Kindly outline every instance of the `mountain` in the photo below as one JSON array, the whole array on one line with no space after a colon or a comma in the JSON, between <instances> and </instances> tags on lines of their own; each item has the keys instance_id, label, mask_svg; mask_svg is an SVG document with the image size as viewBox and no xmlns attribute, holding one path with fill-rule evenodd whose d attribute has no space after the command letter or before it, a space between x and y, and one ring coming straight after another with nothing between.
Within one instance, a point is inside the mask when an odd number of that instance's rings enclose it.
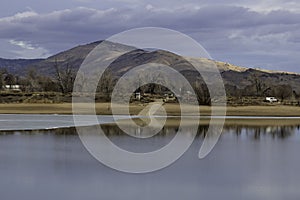
<instances>
[{"instance_id":1,"label":"mountain","mask_svg":"<svg viewBox=\"0 0 300 200\"><path fill-rule=\"evenodd\" d=\"M25 67L33 64L38 63L44 60L45 59L6 59L0 58L0 69L7 69L9 73L16 74L20 73L24 68Z\"/></svg>"},{"instance_id":2,"label":"mountain","mask_svg":"<svg viewBox=\"0 0 300 200\"><path fill-rule=\"evenodd\" d=\"M79 70L78 69L88 54L98 45L103 41L99 41L88 44L84 45L80 45L71 49L62 52L52 56L46 59L32 59L34 60L26 59L0 59L0 68L7 68L11 72L15 74L20 76L24 75L24 71L34 68L40 73L46 75L55 76L55 69L54 67L56 64L61 68L68 66L75 70ZM155 51L151 51L151 52L139 49L135 49L131 47L127 47L132 49L133 51L122 56L113 63L112 66L117 73L120 74L136 66L150 62L156 62L168 65L173 65L171 66L180 71L192 69L191 65L187 62L190 58L186 58L186 61L182 60L176 55L172 53L160 50ZM227 70L239 71L241 72L246 70L248 68L244 68L236 66L221 62L215 62L221 71L229 71ZM117 50L122 51L127 46L118 44ZM201 62L205 62L208 60L203 58L199 58L198 61Z\"/></svg>"},{"instance_id":3,"label":"mountain","mask_svg":"<svg viewBox=\"0 0 300 200\"><path fill-rule=\"evenodd\" d=\"M120 44L110 43L112 44L107 44L113 46L112 54L121 52L128 49L133 50L121 56L110 65L110 69L116 76L120 76L136 66L151 62L165 64L179 71L192 82L200 78L202 78L189 62L192 59L204 67L209 63L214 62L218 68L224 81L228 95L240 96L247 95L279 95L279 90L288 91L296 96L300 96L300 75L295 73L283 72L248 68L236 66L231 64L218 61L213 61L203 58L183 58L175 54L161 50L154 50L150 51L138 49ZM22 59L16 60L0 59L0 68L7 68L9 71L21 76L24 75L24 71L34 68L41 74L53 77L55 76L55 65L58 65L62 69L69 67L75 71L78 70L86 56L98 45L103 41L99 41L88 44L78 46L45 59L27 60Z\"/></svg>"},{"instance_id":4,"label":"mountain","mask_svg":"<svg viewBox=\"0 0 300 200\"><path fill-rule=\"evenodd\" d=\"M25 66L24 70L35 69L38 73L52 77L55 76L56 71L55 70L55 65L57 65L62 69L68 66L72 68L73 69L78 70L81 64L85 58L90 52L92 50L98 45L102 42L100 41L96 42L95 42L85 45L80 45L71 49L62 52L52 56L39 62L33 63L29 65Z\"/></svg>"}]
</instances>

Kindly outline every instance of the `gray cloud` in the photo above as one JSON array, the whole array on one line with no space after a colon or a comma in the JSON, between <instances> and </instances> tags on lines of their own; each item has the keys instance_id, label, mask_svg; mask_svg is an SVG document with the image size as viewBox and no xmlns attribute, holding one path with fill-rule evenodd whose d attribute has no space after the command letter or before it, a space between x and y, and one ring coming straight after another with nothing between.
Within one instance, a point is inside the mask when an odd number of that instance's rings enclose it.
<instances>
[{"instance_id":1,"label":"gray cloud","mask_svg":"<svg viewBox=\"0 0 300 200\"><path fill-rule=\"evenodd\" d=\"M102 9L79 7L71 9L66 9L43 13L32 11L23 12L7 17L0 18L0 40L18 41L22 44L29 44L36 49L40 49L44 55L48 55L45 50L52 54L79 44L105 39L111 35L131 28L147 26L156 26L174 29L187 34L199 41L211 54L213 58L249 67L261 67L300 72L297 65L300 61L299 51L300 15L294 1L285 2L278 0L273 6L275 10L269 12L268 2L259 7L260 3L244 4L238 2L224 5L217 1L213 4L203 0L201 5L195 1L190 1L182 7L177 3L167 6L172 1L166 1L165 5L158 7L156 1L141 3L137 5L132 4L128 6ZM275 5L283 5L283 9L277 10ZM24 48L18 55L25 54ZM90 4L94 1L86 1ZM26 49L29 51L34 49Z\"/></svg>"}]
</instances>

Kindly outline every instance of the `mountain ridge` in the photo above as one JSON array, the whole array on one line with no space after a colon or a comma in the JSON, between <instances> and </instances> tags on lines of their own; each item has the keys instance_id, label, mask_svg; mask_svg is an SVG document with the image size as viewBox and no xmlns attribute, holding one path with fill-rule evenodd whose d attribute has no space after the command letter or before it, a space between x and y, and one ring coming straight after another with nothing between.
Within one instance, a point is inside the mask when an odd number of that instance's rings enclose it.
<instances>
[{"instance_id":1,"label":"mountain ridge","mask_svg":"<svg viewBox=\"0 0 300 200\"><path fill-rule=\"evenodd\" d=\"M109 66L115 74L115 75L119 77L134 67L151 62L164 64L169 66L180 72L192 82L196 81L201 76L192 66L189 60L194 59L205 67L205 63L214 62L218 68L225 84L227 94L237 96L250 95L275 95L279 87L283 87L283 90L287 90L295 96L300 96L300 74L292 72L286 72L270 70L250 68L237 66L226 62L216 61L205 58L198 58L182 57L167 51L159 50L155 50L151 51L139 49L135 49L119 57ZM39 73L54 78L56 74L55 64L57 65L62 69L70 67L76 72L88 54L98 45L103 41L97 41L91 43L77 46L44 59L36 59L32 60L20 59L13 60L7 59L0 60L0 68L6 67L10 72L23 77L29 69L34 69ZM127 45L115 44L110 43L114 46L114 53L124 50Z\"/></svg>"},{"instance_id":2,"label":"mountain ridge","mask_svg":"<svg viewBox=\"0 0 300 200\"><path fill-rule=\"evenodd\" d=\"M67 50L62 51L47 58L27 59L22 58L14 59L0 58L0 68L6 68L10 71L17 73L17 69L20 69L21 67L25 67L25 69L31 67L39 67L41 64L43 68L45 64L57 62L61 63L66 61L71 64L75 61L83 61L86 56L98 45L103 41L101 40L97 41L91 43L79 45ZM233 71L244 72L247 70L251 69L263 72L276 74L277 73L283 73L300 75L300 73L287 71L270 70L258 68L243 67L226 62L219 61L215 60L211 60L215 63L220 70L229 71L229 70ZM211 59L204 58L184 57L186 60L193 59L197 59L202 61ZM161 49L156 52L162 51ZM74 59L75 56L78 59Z\"/></svg>"}]
</instances>

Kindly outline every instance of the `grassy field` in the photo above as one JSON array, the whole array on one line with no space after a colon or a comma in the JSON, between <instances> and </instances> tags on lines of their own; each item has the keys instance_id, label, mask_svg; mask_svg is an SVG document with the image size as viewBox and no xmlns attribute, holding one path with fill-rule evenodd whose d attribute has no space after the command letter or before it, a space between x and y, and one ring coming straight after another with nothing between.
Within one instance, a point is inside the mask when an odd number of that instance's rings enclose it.
<instances>
[{"instance_id":1,"label":"grassy field","mask_svg":"<svg viewBox=\"0 0 300 200\"><path fill-rule=\"evenodd\" d=\"M72 114L72 103L61 103L59 104L0 104L0 114ZM300 107L290 106L241 106L239 107L227 107L227 116L280 116L284 117L293 116L300 116ZM193 117L195 110L200 109L201 116L210 116L211 112L211 108L207 106L188 106L184 108L188 112L183 114L188 117L180 119L181 118L168 118L166 122L166 126L178 126L180 121L184 125L188 126L192 124L199 123L203 125L207 125L211 122L209 117L200 118L200 123L199 118ZM300 119L236 119L225 119L225 125L233 126L237 125L241 126L277 126L284 125L289 126L300 125ZM111 114L110 103L96 103L96 108L97 114ZM164 107L168 115L180 116L180 111L179 106L175 104L165 104ZM136 104L130 104L130 113L133 114L146 113L141 111L148 105ZM117 114L125 114L126 106L120 105L116 105ZM88 105L81 105L81 113L90 114L87 110ZM147 122L137 119L137 124L141 123L146 126ZM125 119L123 123L127 124ZM157 112L158 115L162 113Z\"/></svg>"},{"instance_id":2,"label":"grassy field","mask_svg":"<svg viewBox=\"0 0 300 200\"><path fill-rule=\"evenodd\" d=\"M0 113L3 114L72 114L72 103L45 104L41 104L37 103L35 104L0 104ZM227 107L227 116L300 116L300 107L292 106L282 106L279 105L275 106L247 106ZM208 106L186 106L184 115L192 115L196 114L197 109L200 109L200 113L203 117L205 115L207 116L211 114L211 108ZM110 103L96 103L96 110L97 114L111 114L112 112L110 107ZM168 115L180 115L180 107L176 104L165 104L164 107ZM141 112L148 104L130 104L130 114L137 114ZM121 105L116 105L117 114L125 114L126 108L128 107ZM86 105L82 104L81 107L84 114ZM160 111L155 114L160 114ZM86 113L90 113L87 110Z\"/></svg>"}]
</instances>

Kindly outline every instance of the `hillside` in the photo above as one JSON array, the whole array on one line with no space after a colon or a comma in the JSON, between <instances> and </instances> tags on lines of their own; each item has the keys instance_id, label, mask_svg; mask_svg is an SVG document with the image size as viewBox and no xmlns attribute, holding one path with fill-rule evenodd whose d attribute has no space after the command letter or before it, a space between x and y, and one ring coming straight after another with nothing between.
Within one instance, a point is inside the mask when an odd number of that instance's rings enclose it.
<instances>
[{"instance_id":1,"label":"hillside","mask_svg":"<svg viewBox=\"0 0 300 200\"><path fill-rule=\"evenodd\" d=\"M300 96L300 75L295 73L282 72L248 68L236 66L231 64L218 61L213 61L217 66L222 76L229 96L266 96L271 95L283 97L286 96L293 96L297 98ZM55 63L62 69L68 66L72 68L76 72L85 58L91 50L95 48L101 41L92 43L78 46L45 59L29 60L16 60L0 59L0 68L6 68L13 73L22 76L26 70L34 68L39 73L53 78L55 75ZM179 71L192 82L201 79L201 77L188 61L192 58L182 58L172 53L160 50L148 51L136 49L120 57L111 64L110 68L114 75L118 77L125 73L132 68L136 66L151 62L165 64ZM125 48L134 48L118 44L113 44L116 51L121 51ZM204 58L196 58L200 65L205 67L207 62L212 62ZM285 92L290 94L282 94Z\"/></svg>"},{"instance_id":2,"label":"hillside","mask_svg":"<svg viewBox=\"0 0 300 200\"><path fill-rule=\"evenodd\" d=\"M0 58L0 69L7 69L10 73L17 74L21 71L27 66L37 63L39 63L45 59L6 59Z\"/></svg>"}]
</instances>

